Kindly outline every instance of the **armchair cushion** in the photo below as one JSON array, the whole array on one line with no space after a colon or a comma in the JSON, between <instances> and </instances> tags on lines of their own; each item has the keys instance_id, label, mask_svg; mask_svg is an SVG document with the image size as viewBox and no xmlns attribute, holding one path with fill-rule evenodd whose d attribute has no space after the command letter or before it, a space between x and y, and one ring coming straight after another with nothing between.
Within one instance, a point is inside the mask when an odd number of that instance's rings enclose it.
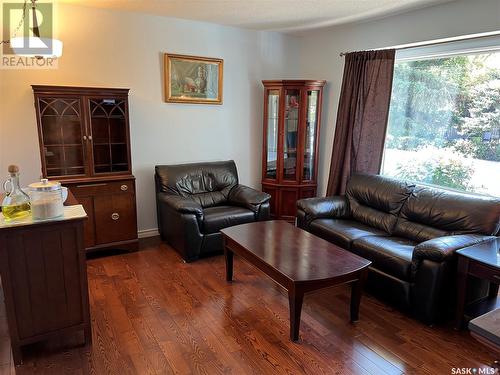
<instances>
[{"instance_id":1,"label":"armchair cushion","mask_svg":"<svg viewBox=\"0 0 500 375\"><path fill-rule=\"evenodd\" d=\"M231 189L228 196L228 202L236 205L244 207L251 210L256 213L259 211L259 206L269 201L271 197L269 194L262 192L246 186L238 184Z\"/></svg>"},{"instance_id":2,"label":"armchair cushion","mask_svg":"<svg viewBox=\"0 0 500 375\"><path fill-rule=\"evenodd\" d=\"M195 200L204 208L227 203L228 194L233 187L238 184L238 177L235 162L231 160L229 161L183 164L177 165L164 165L156 166L156 177L157 191L165 192L185 197L189 197Z\"/></svg>"},{"instance_id":3,"label":"armchair cushion","mask_svg":"<svg viewBox=\"0 0 500 375\"><path fill-rule=\"evenodd\" d=\"M203 217L203 210L201 205L197 202L189 198L184 197L176 195L164 193L158 193L158 202L165 204L175 211L186 214L193 214L199 217Z\"/></svg>"},{"instance_id":4,"label":"armchair cushion","mask_svg":"<svg viewBox=\"0 0 500 375\"><path fill-rule=\"evenodd\" d=\"M253 211L242 207L234 206L216 206L204 209L203 230L204 234L217 233L222 229L228 227L241 224L253 222L255 221L255 215Z\"/></svg>"}]
</instances>

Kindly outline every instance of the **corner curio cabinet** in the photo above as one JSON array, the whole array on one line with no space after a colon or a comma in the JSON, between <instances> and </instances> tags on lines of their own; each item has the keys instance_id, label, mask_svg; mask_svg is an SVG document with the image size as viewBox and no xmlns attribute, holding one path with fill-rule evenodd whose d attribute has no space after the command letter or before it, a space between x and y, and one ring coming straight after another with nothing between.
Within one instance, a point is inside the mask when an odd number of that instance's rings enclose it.
<instances>
[{"instance_id":1,"label":"corner curio cabinet","mask_svg":"<svg viewBox=\"0 0 500 375\"><path fill-rule=\"evenodd\" d=\"M271 217L293 221L296 214L296 200L316 196L317 186L318 152L318 143L321 115L322 94L325 81L319 80L263 80L264 90L264 114L262 184L262 189L271 195Z\"/></svg>"},{"instance_id":2,"label":"corner curio cabinet","mask_svg":"<svg viewBox=\"0 0 500 375\"><path fill-rule=\"evenodd\" d=\"M110 248L134 250L137 245L137 233L135 179L132 175L128 110L128 89L74 87L56 86L34 86L33 87L38 128L43 177L59 181L65 186L69 188L75 197L84 207L89 219L85 225L85 244L88 251Z\"/></svg>"}]
</instances>

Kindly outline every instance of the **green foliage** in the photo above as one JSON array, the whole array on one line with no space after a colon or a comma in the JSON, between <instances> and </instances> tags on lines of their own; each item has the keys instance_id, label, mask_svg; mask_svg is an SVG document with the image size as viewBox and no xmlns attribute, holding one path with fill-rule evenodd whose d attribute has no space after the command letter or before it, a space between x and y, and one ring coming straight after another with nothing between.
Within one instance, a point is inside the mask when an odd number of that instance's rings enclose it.
<instances>
[{"instance_id":1,"label":"green foliage","mask_svg":"<svg viewBox=\"0 0 500 375\"><path fill-rule=\"evenodd\" d=\"M452 147L456 151L464 155L471 155L478 159L493 161L500 161L500 143L498 139L494 141L484 142L482 138L476 136L465 140L461 139L454 143Z\"/></svg>"},{"instance_id":2,"label":"green foliage","mask_svg":"<svg viewBox=\"0 0 500 375\"><path fill-rule=\"evenodd\" d=\"M451 148L464 156L493 161L500 161L500 148L498 139L490 141L483 139L484 134L500 127L500 68L493 68L485 63L490 55L484 54L475 56L460 56L447 58L397 63L395 70L386 147L394 149L416 151L428 146Z\"/></svg>"},{"instance_id":3,"label":"green foliage","mask_svg":"<svg viewBox=\"0 0 500 375\"><path fill-rule=\"evenodd\" d=\"M472 163L450 148L444 149L437 149L433 147L427 147L419 152L412 160L397 164L395 177L410 181L425 183L442 186L446 186L451 188L469 191L476 191L475 187L470 182L474 169Z\"/></svg>"},{"instance_id":4,"label":"green foliage","mask_svg":"<svg viewBox=\"0 0 500 375\"><path fill-rule=\"evenodd\" d=\"M455 144L451 144L456 150L464 154L472 155L479 159L495 161L500 161L500 146L499 139L489 140L483 140L483 134L495 128L500 128L500 69L498 72L492 71L487 72L487 81L473 87L470 91L470 103L469 112L470 116L464 117L458 129L463 139L458 140Z\"/></svg>"},{"instance_id":5,"label":"green foliage","mask_svg":"<svg viewBox=\"0 0 500 375\"><path fill-rule=\"evenodd\" d=\"M391 137L388 147L407 150L416 150L429 144L440 146L445 144L444 133L452 120L452 113L450 109L455 101L458 90L458 83L449 77L454 75L446 69L439 69L440 64L449 64L449 59L440 59L402 63L396 64L395 69L388 133ZM461 74L460 63L456 61L452 70L456 76Z\"/></svg>"},{"instance_id":6,"label":"green foliage","mask_svg":"<svg viewBox=\"0 0 500 375\"><path fill-rule=\"evenodd\" d=\"M462 190L488 193L493 186L491 181L478 180L477 176L483 179L489 174L484 168L496 168L499 164L489 164L480 160L500 162L500 142L498 135L500 128L500 53L469 56L461 56L438 59L396 63L386 143L386 148L394 151L392 155L398 157L390 163L390 171L383 172L403 179L449 187ZM472 180L479 186L474 186Z\"/></svg>"}]
</instances>

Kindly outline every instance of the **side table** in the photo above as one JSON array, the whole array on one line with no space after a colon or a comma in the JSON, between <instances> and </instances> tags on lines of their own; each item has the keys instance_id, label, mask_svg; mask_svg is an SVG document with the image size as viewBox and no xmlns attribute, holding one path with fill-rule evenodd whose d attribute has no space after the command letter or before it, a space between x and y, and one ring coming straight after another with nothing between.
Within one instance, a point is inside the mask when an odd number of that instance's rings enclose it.
<instances>
[{"instance_id":1,"label":"side table","mask_svg":"<svg viewBox=\"0 0 500 375\"><path fill-rule=\"evenodd\" d=\"M457 281L457 302L455 324L456 329L461 329L467 321L481 315L500 307L500 300L498 297L498 293L500 281L500 239L495 239L455 251L458 256ZM466 301L468 280L470 276L489 281L490 284L488 296L481 300L466 306Z\"/></svg>"},{"instance_id":2,"label":"side table","mask_svg":"<svg viewBox=\"0 0 500 375\"><path fill-rule=\"evenodd\" d=\"M469 322L469 329L472 336L495 353L500 355L500 309L497 309L474 319ZM494 364L498 366L498 363Z\"/></svg>"}]
</instances>

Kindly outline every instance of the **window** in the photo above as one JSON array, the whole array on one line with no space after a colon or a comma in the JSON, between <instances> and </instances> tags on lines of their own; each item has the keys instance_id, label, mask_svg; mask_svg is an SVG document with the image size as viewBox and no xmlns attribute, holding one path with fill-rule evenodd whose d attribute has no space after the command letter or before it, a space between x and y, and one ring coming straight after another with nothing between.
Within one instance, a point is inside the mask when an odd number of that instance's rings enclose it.
<instances>
[{"instance_id":1,"label":"window","mask_svg":"<svg viewBox=\"0 0 500 375\"><path fill-rule=\"evenodd\" d=\"M500 195L500 52L487 52L447 57L396 62L383 162L381 170L382 174L402 179L465 191L496 196Z\"/></svg>"}]
</instances>

